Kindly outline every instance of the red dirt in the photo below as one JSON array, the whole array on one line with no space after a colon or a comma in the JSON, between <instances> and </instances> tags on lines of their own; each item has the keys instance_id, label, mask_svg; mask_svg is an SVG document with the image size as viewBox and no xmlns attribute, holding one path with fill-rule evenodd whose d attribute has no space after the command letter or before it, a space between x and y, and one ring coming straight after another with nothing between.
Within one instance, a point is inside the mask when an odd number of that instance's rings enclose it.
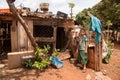
<instances>
[{"instance_id":1,"label":"red dirt","mask_svg":"<svg viewBox=\"0 0 120 80\"><path fill-rule=\"evenodd\" d=\"M95 80L95 71L89 68L88 68L86 73L82 73L81 69L80 68L75 66L72 64L70 64L69 60L64 60L64 66L60 69L51 68L47 69L43 72L38 71L40 70L34 69L28 69L22 68L12 69L8 69L7 64L7 60L3 61L2 62L2 63L6 63L6 67L2 69L0 69L0 80L85 80L87 74L89 74L92 78L92 80ZM110 77L113 80L120 80L120 46L115 46L115 48L112 54L109 64L102 64L102 67L101 72L105 70L106 72L106 76Z\"/></svg>"}]
</instances>

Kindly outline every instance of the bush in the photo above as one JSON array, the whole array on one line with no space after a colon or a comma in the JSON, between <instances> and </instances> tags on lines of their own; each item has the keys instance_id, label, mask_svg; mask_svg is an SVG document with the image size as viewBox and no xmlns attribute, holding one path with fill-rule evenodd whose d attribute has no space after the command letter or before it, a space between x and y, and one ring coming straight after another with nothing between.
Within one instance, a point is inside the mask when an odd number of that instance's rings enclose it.
<instances>
[{"instance_id":1,"label":"bush","mask_svg":"<svg viewBox=\"0 0 120 80\"><path fill-rule=\"evenodd\" d=\"M50 58L53 57L57 56L58 55L60 50L59 49L55 49L52 54L53 55L48 54L50 50L50 46L48 45L43 47L45 48L43 49L37 47L35 50L35 54L34 52L35 56L35 58L33 62L31 59L26 60L25 63L25 67L28 68L36 68L40 70L43 70L49 66L50 66L51 63Z\"/></svg>"}]
</instances>

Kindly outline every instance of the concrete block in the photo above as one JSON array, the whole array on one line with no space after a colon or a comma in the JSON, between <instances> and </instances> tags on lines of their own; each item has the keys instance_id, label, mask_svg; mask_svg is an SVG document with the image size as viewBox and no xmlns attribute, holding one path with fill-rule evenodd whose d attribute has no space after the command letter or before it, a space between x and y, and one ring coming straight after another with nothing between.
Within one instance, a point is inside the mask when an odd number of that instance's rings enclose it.
<instances>
[{"instance_id":1,"label":"concrete block","mask_svg":"<svg viewBox=\"0 0 120 80\"><path fill-rule=\"evenodd\" d=\"M23 51L21 52L11 52L7 54L8 58L8 68L12 69L13 68L21 67L22 65L22 58L23 56L27 56L32 55L33 57L34 53L33 52L35 51Z\"/></svg>"}]
</instances>

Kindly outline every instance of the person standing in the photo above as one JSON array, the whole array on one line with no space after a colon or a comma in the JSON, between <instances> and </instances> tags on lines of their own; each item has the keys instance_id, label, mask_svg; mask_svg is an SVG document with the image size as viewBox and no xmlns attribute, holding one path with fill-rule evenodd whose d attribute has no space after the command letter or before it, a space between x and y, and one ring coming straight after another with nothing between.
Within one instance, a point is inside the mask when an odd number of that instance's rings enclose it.
<instances>
[{"instance_id":1,"label":"person standing","mask_svg":"<svg viewBox=\"0 0 120 80\"><path fill-rule=\"evenodd\" d=\"M97 33L96 34L95 44L99 44L100 38L101 40L102 30L101 32L102 26L100 21L97 17L93 16L88 10L87 14L90 18L90 30L91 30Z\"/></svg>"},{"instance_id":2,"label":"person standing","mask_svg":"<svg viewBox=\"0 0 120 80\"><path fill-rule=\"evenodd\" d=\"M87 51L88 47L88 39L86 33L86 31L83 27L80 31L79 37L75 40L77 40L79 44L78 51L78 60L80 60L83 66L83 72L86 72L86 66L88 59L88 53L87 55L88 51L87 53L88 49Z\"/></svg>"}]
</instances>

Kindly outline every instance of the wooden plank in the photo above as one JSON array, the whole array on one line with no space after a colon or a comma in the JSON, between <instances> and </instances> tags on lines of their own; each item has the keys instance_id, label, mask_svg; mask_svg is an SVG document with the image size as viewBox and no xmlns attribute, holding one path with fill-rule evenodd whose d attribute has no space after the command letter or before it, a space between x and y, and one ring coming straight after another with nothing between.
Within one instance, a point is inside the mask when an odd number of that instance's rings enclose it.
<instances>
[{"instance_id":1,"label":"wooden plank","mask_svg":"<svg viewBox=\"0 0 120 80\"><path fill-rule=\"evenodd\" d=\"M35 41L44 42L55 42L55 40L54 40L52 36L52 38L40 37L35 37Z\"/></svg>"},{"instance_id":2,"label":"wooden plank","mask_svg":"<svg viewBox=\"0 0 120 80\"><path fill-rule=\"evenodd\" d=\"M57 25L55 24L53 24L54 29L53 32L53 41L54 39L53 46L53 50L55 50L56 46L56 42L57 38L56 40L57 34Z\"/></svg>"},{"instance_id":3,"label":"wooden plank","mask_svg":"<svg viewBox=\"0 0 120 80\"><path fill-rule=\"evenodd\" d=\"M23 51L27 50L28 40L27 39L27 35L24 29L20 23L18 21L18 49L19 51Z\"/></svg>"},{"instance_id":4,"label":"wooden plank","mask_svg":"<svg viewBox=\"0 0 120 80\"><path fill-rule=\"evenodd\" d=\"M48 21L44 20L40 21L42 20L36 20L32 22L34 23L32 24L37 25L42 25L46 26L44 25L51 26L52 24L51 20L46 20Z\"/></svg>"},{"instance_id":5,"label":"wooden plank","mask_svg":"<svg viewBox=\"0 0 120 80\"><path fill-rule=\"evenodd\" d=\"M16 20L14 19L12 20L11 33L11 51L14 52L18 51L18 26L16 24Z\"/></svg>"},{"instance_id":6,"label":"wooden plank","mask_svg":"<svg viewBox=\"0 0 120 80\"><path fill-rule=\"evenodd\" d=\"M94 46L89 46L88 49L88 67L93 68L91 69L95 69L95 46L93 45Z\"/></svg>"},{"instance_id":7,"label":"wooden plank","mask_svg":"<svg viewBox=\"0 0 120 80\"><path fill-rule=\"evenodd\" d=\"M33 37L33 20L29 19L26 19L26 22L29 27L29 29ZM27 46L28 50L33 50L33 47L31 43L29 38L27 36L28 45Z\"/></svg>"}]
</instances>

